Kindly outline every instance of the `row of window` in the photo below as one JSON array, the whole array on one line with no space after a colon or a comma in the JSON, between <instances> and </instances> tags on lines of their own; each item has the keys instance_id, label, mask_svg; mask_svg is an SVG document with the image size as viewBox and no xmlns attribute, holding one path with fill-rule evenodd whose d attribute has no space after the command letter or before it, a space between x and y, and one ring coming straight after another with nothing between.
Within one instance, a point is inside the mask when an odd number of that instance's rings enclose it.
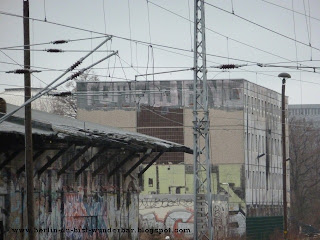
<instances>
[{"instance_id":1,"label":"row of window","mask_svg":"<svg viewBox=\"0 0 320 240\"><path fill-rule=\"evenodd\" d=\"M266 172L262 171L250 171L251 178L249 178L248 188L251 189L263 189L281 190L282 188L282 174L276 173L269 173L268 176L268 178Z\"/></svg>"},{"instance_id":2,"label":"row of window","mask_svg":"<svg viewBox=\"0 0 320 240\"><path fill-rule=\"evenodd\" d=\"M281 106L276 105L258 98L257 97L249 96L245 95L244 99L246 108L244 108L252 114L257 113L255 114L262 117L266 117L269 114L280 118L281 116Z\"/></svg>"},{"instance_id":3,"label":"row of window","mask_svg":"<svg viewBox=\"0 0 320 240\"><path fill-rule=\"evenodd\" d=\"M245 133L247 137L247 148L249 151L256 152L262 154L269 154L273 155L282 156L282 140L280 140L280 136L279 134L279 138L275 138L271 137L271 139L261 135L253 134L249 133ZM269 140L268 147L267 144L267 140Z\"/></svg>"},{"instance_id":4,"label":"row of window","mask_svg":"<svg viewBox=\"0 0 320 240\"><path fill-rule=\"evenodd\" d=\"M291 115L320 115L320 107L318 108L307 108L293 109L289 109L290 116Z\"/></svg>"}]
</instances>

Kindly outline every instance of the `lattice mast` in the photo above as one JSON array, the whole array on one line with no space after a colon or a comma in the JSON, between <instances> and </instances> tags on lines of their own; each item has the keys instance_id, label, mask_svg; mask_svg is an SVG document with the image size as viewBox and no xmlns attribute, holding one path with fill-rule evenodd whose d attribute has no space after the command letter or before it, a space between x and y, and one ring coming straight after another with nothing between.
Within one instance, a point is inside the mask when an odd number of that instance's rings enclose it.
<instances>
[{"instance_id":1,"label":"lattice mast","mask_svg":"<svg viewBox=\"0 0 320 240\"><path fill-rule=\"evenodd\" d=\"M194 151L194 239L197 240L208 239L213 240L212 200L211 185L211 164L210 159L209 128L210 124L209 119L208 101L207 80L206 55L205 21L204 0L194 0L194 74L193 95L194 99L193 114L193 129Z\"/></svg>"}]
</instances>

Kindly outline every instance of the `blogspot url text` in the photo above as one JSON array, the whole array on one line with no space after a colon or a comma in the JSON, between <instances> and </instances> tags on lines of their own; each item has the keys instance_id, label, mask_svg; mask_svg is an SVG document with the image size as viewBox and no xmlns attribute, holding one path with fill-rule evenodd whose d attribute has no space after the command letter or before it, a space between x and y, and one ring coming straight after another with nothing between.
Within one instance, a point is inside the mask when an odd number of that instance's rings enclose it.
<instances>
[{"instance_id":1,"label":"blogspot url text","mask_svg":"<svg viewBox=\"0 0 320 240\"><path fill-rule=\"evenodd\" d=\"M148 229L138 228L139 229L118 228L109 228L105 229L97 228L93 229L83 228L75 228L71 229L65 228L65 229L43 228L35 228L32 232L41 233L93 233L138 233L158 234L169 233L167 234L174 233L191 233L191 229L173 229L169 228L165 229L156 229L152 228ZM11 229L12 232L16 233L31 232L31 230L29 229Z\"/></svg>"}]
</instances>

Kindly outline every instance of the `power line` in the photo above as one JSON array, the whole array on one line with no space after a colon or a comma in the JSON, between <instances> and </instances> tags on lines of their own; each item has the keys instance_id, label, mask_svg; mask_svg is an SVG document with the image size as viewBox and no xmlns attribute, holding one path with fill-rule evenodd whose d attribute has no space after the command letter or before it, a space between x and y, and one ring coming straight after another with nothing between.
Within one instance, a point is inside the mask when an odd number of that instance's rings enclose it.
<instances>
[{"instance_id":1,"label":"power line","mask_svg":"<svg viewBox=\"0 0 320 240\"><path fill-rule=\"evenodd\" d=\"M259 72L252 71L244 69L239 69L241 72L241 70L247 72L253 73L257 73L261 75L270 76L268 77L278 78L278 76L277 75L273 75ZM303 82L313 84L320 85L320 83L313 82L307 81L301 81ZM290 78L290 81L296 81L300 82L300 80L292 78Z\"/></svg>"},{"instance_id":2,"label":"power line","mask_svg":"<svg viewBox=\"0 0 320 240\"><path fill-rule=\"evenodd\" d=\"M143 44L149 46L150 42L143 41L129 38L113 35L110 35L99 32L86 29L58 23L50 21L45 21L40 19L32 18L29 17L29 19L40 22L43 22L55 25L73 29L97 34L102 35L112 36L119 39L128 41L132 41L136 43ZM280 58L288 61L295 62L291 60L272 53L259 48L253 46L242 42L238 40L234 39L206 27L207 30L214 33L229 39L233 41L243 45L260 51ZM165 45L153 43L150 44L153 46L154 48L154 46L166 48L187 52L193 52L190 50L188 50L176 47ZM188 21L190 20L186 18L178 14L177 14L172 11L152 2L152 1L148 0L148 2L162 9L182 18ZM23 18L23 16L6 12L0 10L0 14L16 17ZM222 57L224 56L213 55L207 54L209 56L213 56ZM226 58L228 57L223 57Z\"/></svg>"},{"instance_id":3,"label":"power line","mask_svg":"<svg viewBox=\"0 0 320 240\"><path fill-rule=\"evenodd\" d=\"M320 21L320 19L312 16L301 13L302 12L295 11L292 9L287 8L277 4L264 0L259 0L261 1L277 7L293 12L297 14L305 16L317 21Z\"/></svg>"},{"instance_id":4,"label":"power line","mask_svg":"<svg viewBox=\"0 0 320 240\"><path fill-rule=\"evenodd\" d=\"M193 67L181 66L156 66L153 68L158 69L189 69ZM272 63L265 63L261 64L261 66L270 67L276 67L295 68L297 67L289 66L273 66L273 64L290 63L292 62L274 62ZM67 69L58 69L43 67L33 65L29 66L36 69L41 69L43 72L44 70L51 71L64 71ZM130 63L127 67L123 66L123 68L149 68L146 66L131 66ZM20 64L1 61L0 62L0 63L4 64L13 65L18 65ZM266 70L264 71L254 71L257 72L278 72L278 69L277 71L273 70ZM97 67L96 68L92 68L92 70L101 70L106 68ZM310 60L301 60L297 62L312 61ZM309 66L311 67L305 67L306 68L312 68L310 69L316 68L316 69L320 67L313 67ZM248 67L252 66L256 66L257 63L251 65L247 65ZM288 72L301 72L301 70L292 71L294 70ZM114 67L110 67L113 68L122 68L122 67L116 66ZM210 71L209 69L209 72L222 72L220 71ZM316 61L320 61L320 60L312 60L314 62ZM238 71L231 71L234 72L240 72ZM211 68L213 67L209 67L207 68ZM299 67L299 68L303 68L303 67ZM3 71L1 72L5 72L7 71Z\"/></svg>"},{"instance_id":5,"label":"power line","mask_svg":"<svg viewBox=\"0 0 320 240\"><path fill-rule=\"evenodd\" d=\"M131 21L131 11L130 4L130 0L127 1L128 5L128 17L129 23L128 21L129 27L129 35L130 39L132 38L132 34ZM130 53L131 65L133 65L132 58L133 54L132 56L132 41L130 41Z\"/></svg>"},{"instance_id":6,"label":"power line","mask_svg":"<svg viewBox=\"0 0 320 240\"><path fill-rule=\"evenodd\" d=\"M7 57L18 65L23 68L26 67L24 65L20 64L8 55L2 50L0 50L1 54L2 53ZM33 74L31 73L32 76L41 82L45 84L47 84L45 82Z\"/></svg>"},{"instance_id":7,"label":"power line","mask_svg":"<svg viewBox=\"0 0 320 240\"><path fill-rule=\"evenodd\" d=\"M291 60L281 56L268 51L262 49L251 45L240 41L225 35L206 27L206 31L207 30L210 32L214 33L227 39L229 39L235 42L248 47L262 52L279 58L289 61L292 63L296 61ZM183 16L176 13L153 2L149 0L149 4L150 3L159 8L166 11L183 19L189 21L191 21L192 24L194 22L189 19L188 19ZM209 55L208 52L207 55ZM237 59L232 59L235 60Z\"/></svg>"},{"instance_id":8,"label":"power line","mask_svg":"<svg viewBox=\"0 0 320 240\"><path fill-rule=\"evenodd\" d=\"M264 26L255 22L238 15L216 6L210 3L206 2L204 2L208 5L212 7L222 11L230 14L239 18L243 20L259 27L266 30L271 32L275 34L290 40L305 46L310 47L316 50L320 51L320 49L309 45L309 44L303 42L298 40L296 40L288 36L271 29Z\"/></svg>"},{"instance_id":9,"label":"power line","mask_svg":"<svg viewBox=\"0 0 320 240\"><path fill-rule=\"evenodd\" d=\"M278 73L280 71L255 71L240 69L242 70L232 72L242 72L244 71L249 73L260 74L266 76L277 78L277 75L266 74L269 72L274 72ZM138 74L142 74L134 68L148 68L144 66L132 66L122 58L121 58L123 62L125 62L128 66L129 67L122 66L124 67L110 67L115 69L120 68L131 68L135 70ZM67 69L56 69L41 67L33 66L29 66L38 69L40 69L50 71L64 71ZM296 81L301 82L299 81L306 83L320 85L320 83L291 78L290 80L292 81ZM112 78L118 79L121 80L135 81L137 79L127 79L113 76ZM88 74L94 76L109 78L108 77L107 75L92 74ZM15 65L19 65L20 64L9 63L0 61L0 63ZM210 71L210 70L207 72L212 72L223 73L225 72L217 71ZM98 69L105 69L103 68L92 68L92 70ZM155 67L158 68L170 68L168 67ZM183 80L190 81L191 81L191 79L185 79ZM291 72L301 72L299 71L288 71ZM181 68L179 67L169 67L172 68ZM156 80L159 81L161 81L161 79ZM163 79L166 80L168 79Z\"/></svg>"},{"instance_id":10,"label":"power line","mask_svg":"<svg viewBox=\"0 0 320 240\"><path fill-rule=\"evenodd\" d=\"M100 37L95 37L81 38L77 39L61 40L57 40L48 42L38 43L27 45L30 46L37 46L41 45L56 44L62 44L63 41L65 43L80 41L89 40L105 38L105 36L98 36ZM16 45L18 46L1 47L0 50L7 50L12 48L16 48L23 47L26 45ZM60 41L61 43L59 43Z\"/></svg>"},{"instance_id":11,"label":"power line","mask_svg":"<svg viewBox=\"0 0 320 240\"><path fill-rule=\"evenodd\" d=\"M296 37L296 28L295 17L294 12L292 12L293 16L292 14L293 18L293 23L294 33L295 45L296 61L298 61L298 52ZM292 10L294 10L294 4L293 0L292 1ZM297 63L297 69L298 67L298 62Z\"/></svg>"},{"instance_id":12,"label":"power line","mask_svg":"<svg viewBox=\"0 0 320 240\"><path fill-rule=\"evenodd\" d=\"M1 123L11 116L16 112L26 105L45 94L54 89L58 87L68 81L76 78L85 72L85 71L98 64L112 56L118 53L118 52L113 53L105 57L83 69L72 75L65 80L60 83L56 83L57 81L69 72L73 70L79 65L89 56L96 50L101 47L101 46L112 38L113 37L109 36L101 43L94 49L83 57L81 58L56 79L49 84L33 97L31 98L22 105L20 106L15 110L11 112L6 114L2 117L0 119L0 123Z\"/></svg>"},{"instance_id":13,"label":"power line","mask_svg":"<svg viewBox=\"0 0 320 240\"><path fill-rule=\"evenodd\" d=\"M67 52L65 53L72 52L76 52L81 53L85 52L89 52L92 50L82 50L70 49L66 50L60 49L30 49L31 53L32 51L37 52L53 52L60 53ZM4 49L4 51L22 51L25 49L14 48L10 48L8 49ZM113 50L98 50L95 52L116 52Z\"/></svg>"}]
</instances>

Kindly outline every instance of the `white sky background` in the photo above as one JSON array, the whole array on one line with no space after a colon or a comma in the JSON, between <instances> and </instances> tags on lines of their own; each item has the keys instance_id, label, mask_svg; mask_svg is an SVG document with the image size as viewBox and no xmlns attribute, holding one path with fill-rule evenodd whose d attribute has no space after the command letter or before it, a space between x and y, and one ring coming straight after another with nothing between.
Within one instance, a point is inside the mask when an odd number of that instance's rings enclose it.
<instances>
[{"instance_id":1,"label":"white sky background","mask_svg":"<svg viewBox=\"0 0 320 240\"><path fill-rule=\"evenodd\" d=\"M151 37L152 44L159 44L189 50L194 47L191 43L193 36L193 24L152 4L155 3L171 11L189 19L188 0L149 0L150 34L149 33L147 0L38 0L30 2L30 17L42 20L46 17L48 21L90 30L84 31L54 25L47 22L30 21L30 29L31 44L47 42L63 39L67 40L102 36L94 32L105 33L130 39L128 1L130 2L131 39L149 42ZM308 62L300 62L304 66L320 67L320 51L313 48L311 61L311 48L300 44L242 20L236 16L206 5L206 27L216 32L228 37L228 39L209 30L206 31L207 45L207 54L219 55L226 58L207 56L207 66L214 66L227 63L227 57L260 63L292 62L277 65L296 66L295 60ZM146 73L148 68L148 73L172 70L193 67L193 53L165 48L160 49L153 45L153 58L151 49L146 45L115 38L100 50L118 50L124 69L123 73L118 57L113 57L108 61L100 64L94 72L99 75L100 81L120 80L108 76L133 80L137 72L129 66L133 65L140 74ZM320 104L320 68L314 74L312 69L305 68L301 71L296 69L280 68L261 68L250 62L248 66L226 72L213 68L208 69L208 79L217 78L244 78L250 81L280 92L281 88L281 80L276 76L282 72L288 72L292 77L287 83L286 93L291 104ZM294 29L293 12L270 4L274 3L292 10L292 0L281 1L269 0L233 0L233 6L235 14L294 39ZM9 50L3 48L23 45L23 22L21 18L0 14L0 53L0 91L10 87L23 86L23 75L4 73L21 67L5 63L15 63L2 53L4 53L20 64L23 64L23 50ZM294 14L295 22L296 39L307 44L311 33L311 46L320 49L320 0L293 0L294 10L309 15L309 3L311 18L298 14ZM31 57L32 66L53 69L65 69L87 53L83 52L48 53L44 51L33 51ZM65 50L90 50L104 39L83 40L61 45L45 45L33 46L32 49L40 49L57 48ZM0 0L0 12L22 15L23 0ZM42 82L33 77L32 82L34 87L45 86L62 73L58 71L45 71L35 74ZM193 74L191 70L186 72L156 75L154 80L187 79L193 79ZM206 2L232 12L232 0L208 0ZM82 68L103 57L108 53L100 51L87 59L78 69ZM282 58L251 48L239 43L233 40L241 42L282 57ZM193 21L193 0L189 0L191 21ZM229 63L244 64L247 62L231 60L230 58ZM103 4L105 8L105 21L104 19ZM139 80L146 79L140 76ZM154 78L149 76L149 81Z\"/></svg>"}]
</instances>

